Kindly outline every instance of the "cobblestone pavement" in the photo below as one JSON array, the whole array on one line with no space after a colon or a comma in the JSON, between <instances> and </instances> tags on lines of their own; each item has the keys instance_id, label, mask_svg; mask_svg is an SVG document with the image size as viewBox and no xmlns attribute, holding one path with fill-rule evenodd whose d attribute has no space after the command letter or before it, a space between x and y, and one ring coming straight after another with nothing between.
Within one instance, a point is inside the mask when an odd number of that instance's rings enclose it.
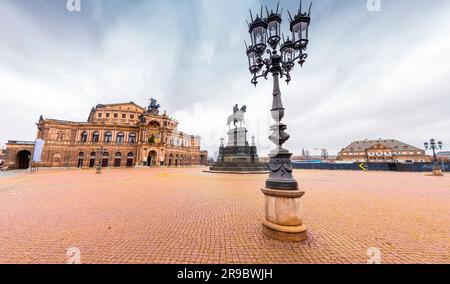
<instances>
[{"instance_id":1,"label":"cobblestone pavement","mask_svg":"<svg viewBox=\"0 0 450 284\"><path fill-rule=\"evenodd\" d=\"M382 263L450 263L450 175L434 177L421 173L326 171L296 171L295 175L306 194L303 198L304 221L309 230L309 240L299 243L284 243L262 236L261 224L264 206L260 189L267 175L227 175L203 173L201 168L155 169L143 168L138 169L110 169L97 176L94 170L45 170L32 175L24 174L0 179L0 263L66 263L69 258L66 254L68 248L75 247L80 249L82 263L366 263L368 259L367 250L372 246L380 249Z\"/></svg>"},{"instance_id":2,"label":"cobblestone pavement","mask_svg":"<svg viewBox=\"0 0 450 284\"><path fill-rule=\"evenodd\" d=\"M10 171L0 171L0 179L2 178L9 177L17 175L24 174L28 172L28 170L12 170Z\"/></svg>"}]
</instances>

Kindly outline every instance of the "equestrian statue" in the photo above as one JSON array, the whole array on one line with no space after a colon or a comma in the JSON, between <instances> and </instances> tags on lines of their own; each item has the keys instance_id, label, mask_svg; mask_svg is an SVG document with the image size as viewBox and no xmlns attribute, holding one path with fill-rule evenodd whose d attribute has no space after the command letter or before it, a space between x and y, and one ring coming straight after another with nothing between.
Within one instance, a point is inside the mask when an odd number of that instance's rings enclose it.
<instances>
[{"instance_id":1,"label":"equestrian statue","mask_svg":"<svg viewBox=\"0 0 450 284\"><path fill-rule=\"evenodd\" d=\"M246 107L247 106L243 105L240 110L237 103L233 108L233 114L228 117L228 121L227 125L230 129L230 125L232 122L236 129L237 127L236 123L239 122L241 127L243 122L245 125L245 122L244 115L246 111Z\"/></svg>"}]
</instances>

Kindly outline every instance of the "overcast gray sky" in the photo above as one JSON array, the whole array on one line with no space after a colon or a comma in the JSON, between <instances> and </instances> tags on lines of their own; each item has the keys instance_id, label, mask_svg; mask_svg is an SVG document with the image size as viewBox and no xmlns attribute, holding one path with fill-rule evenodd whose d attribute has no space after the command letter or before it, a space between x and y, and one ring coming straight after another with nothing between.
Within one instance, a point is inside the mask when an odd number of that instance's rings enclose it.
<instances>
[{"instance_id":1,"label":"overcast gray sky","mask_svg":"<svg viewBox=\"0 0 450 284\"><path fill-rule=\"evenodd\" d=\"M133 101L145 107L150 97L157 98L163 109L180 121L179 130L202 136L202 147L212 154L217 150L220 136L226 136L226 120L234 104L247 104L246 120L250 136L255 134L261 156L266 154L272 146L267 138L269 131L272 81L261 80L256 89L251 85L243 41L248 39L246 22L249 7L256 10L262 3L274 8L276 1L238 0L227 1L211 0L163 0L157 1L81 0L81 12L68 12L65 0L1 0L0 8L0 146L10 139L34 140L36 133L35 123L39 116L85 122L91 108L98 103L112 103ZM282 97L287 110L285 119L291 139L285 146L298 155L303 147L315 153L312 149L326 147L332 155L355 139L395 138L420 147L426 138L435 137L450 146L450 0L417 1L381 0L381 12L369 12L366 0L314 0L308 60L302 69L296 66L289 86L282 85ZM298 8L298 1L284 0L281 6L292 11ZM284 21L284 32L288 32L288 23Z\"/></svg>"}]
</instances>

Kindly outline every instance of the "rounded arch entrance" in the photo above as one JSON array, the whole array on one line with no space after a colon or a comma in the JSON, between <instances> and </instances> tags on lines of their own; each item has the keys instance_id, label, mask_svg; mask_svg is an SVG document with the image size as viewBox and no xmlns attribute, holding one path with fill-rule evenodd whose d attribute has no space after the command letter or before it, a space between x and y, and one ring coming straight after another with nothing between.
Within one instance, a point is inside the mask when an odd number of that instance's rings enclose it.
<instances>
[{"instance_id":1,"label":"rounded arch entrance","mask_svg":"<svg viewBox=\"0 0 450 284\"><path fill-rule=\"evenodd\" d=\"M156 166L157 162L157 152L154 150L150 150L148 154L147 161L147 165L151 167L152 167Z\"/></svg>"},{"instance_id":2,"label":"rounded arch entrance","mask_svg":"<svg viewBox=\"0 0 450 284\"><path fill-rule=\"evenodd\" d=\"M31 152L27 150L22 150L18 152L17 155L16 161L17 169L27 169L29 166L31 158Z\"/></svg>"},{"instance_id":3,"label":"rounded arch entrance","mask_svg":"<svg viewBox=\"0 0 450 284\"><path fill-rule=\"evenodd\" d=\"M127 155L127 165L125 166L129 167L133 167L134 154L133 152L129 152Z\"/></svg>"},{"instance_id":4,"label":"rounded arch entrance","mask_svg":"<svg viewBox=\"0 0 450 284\"><path fill-rule=\"evenodd\" d=\"M107 152L103 152L102 160L101 164L103 168L105 168L109 166L109 153Z\"/></svg>"},{"instance_id":5,"label":"rounded arch entrance","mask_svg":"<svg viewBox=\"0 0 450 284\"><path fill-rule=\"evenodd\" d=\"M92 168L95 166L96 157L96 153L95 152L91 152L90 155L89 163L89 167Z\"/></svg>"},{"instance_id":6,"label":"rounded arch entrance","mask_svg":"<svg viewBox=\"0 0 450 284\"><path fill-rule=\"evenodd\" d=\"M173 154L171 154L169 155L169 159L168 163L169 167L172 166L173 160Z\"/></svg>"},{"instance_id":7,"label":"rounded arch entrance","mask_svg":"<svg viewBox=\"0 0 450 284\"><path fill-rule=\"evenodd\" d=\"M78 161L77 166L78 168L82 168L83 167L84 157L84 152L79 152L78 157Z\"/></svg>"},{"instance_id":8,"label":"rounded arch entrance","mask_svg":"<svg viewBox=\"0 0 450 284\"><path fill-rule=\"evenodd\" d=\"M200 162L199 160L200 165L206 165L207 163L207 155L205 154L201 154L200 157Z\"/></svg>"},{"instance_id":9,"label":"rounded arch entrance","mask_svg":"<svg viewBox=\"0 0 450 284\"><path fill-rule=\"evenodd\" d=\"M116 152L115 155L114 163L114 167L119 167L121 166L122 154L120 152Z\"/></svg>"}]
</instances>

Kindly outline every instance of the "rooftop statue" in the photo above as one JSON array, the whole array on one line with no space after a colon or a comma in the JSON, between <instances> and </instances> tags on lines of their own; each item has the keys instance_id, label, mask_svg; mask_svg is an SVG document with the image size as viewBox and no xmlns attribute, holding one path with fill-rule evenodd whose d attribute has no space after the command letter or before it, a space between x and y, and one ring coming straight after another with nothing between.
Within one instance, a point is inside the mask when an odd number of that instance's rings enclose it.
<instances>
[{"instance_id":1,"label":"rooftop statue","mask_svg":"<svg viewBox=\"0 0 450 284\"><path fill-rule=\"evenodd\" d=\"M153 98L150 98L150 102L148 106L148 110L150 111L151 110L159 110L160 106L160 104L157 104L157 100Z\"/></svg>"}]
</instances>

